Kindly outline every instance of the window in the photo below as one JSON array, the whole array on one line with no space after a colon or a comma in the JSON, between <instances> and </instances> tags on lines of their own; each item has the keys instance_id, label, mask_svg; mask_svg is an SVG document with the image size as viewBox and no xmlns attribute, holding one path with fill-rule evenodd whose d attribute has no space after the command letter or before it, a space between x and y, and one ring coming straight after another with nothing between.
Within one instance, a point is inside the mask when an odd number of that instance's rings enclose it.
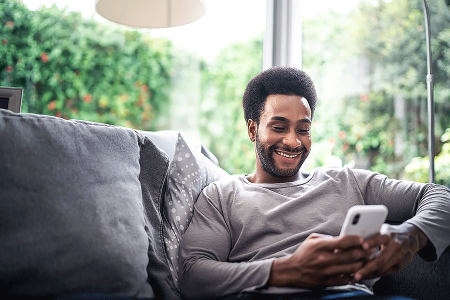
<instances>
[{"instance_id":1,"label":"window","mask_svg":"<svg viewBox=\"0 0 450 300\"><path fill-rule=\"evenodd\" d=\"M347 165L375 170L393 177L428 181L427 153L426 52L422 0L388 0L308 1L212 0L207 3L207 14L198 21L181 27L149 30L128 28L111 24L94 13L94 1L27 0L2 2L0 13L2 40L0 47L0 86L24 87L22 111L48 114L66 118L84 119L147 130L175 129L202 140L219 159L221 166L231 173L252 172L254 168L254 149L248 139L241 106L241 98L247 82L264 68L273 64L288 64L302 68L315 80L319 103L312 128L313 150L308 160L308 170L320 165ZM449 143L450 137L450 91L449 8L444 0L428 0L432 28L436 115L436 164L437 182L449 185L450 155ZM39 9L41 3L50 6L55 2L58 6ZM84 11L75 14L71 9Z\"/></svg>"}]
</instances>

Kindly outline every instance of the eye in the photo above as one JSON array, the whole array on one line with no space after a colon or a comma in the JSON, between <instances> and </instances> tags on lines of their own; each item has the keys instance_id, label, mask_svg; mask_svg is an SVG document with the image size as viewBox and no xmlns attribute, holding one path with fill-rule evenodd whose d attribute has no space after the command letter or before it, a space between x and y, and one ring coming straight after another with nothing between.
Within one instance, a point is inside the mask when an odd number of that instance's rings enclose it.
<instances>
[{"instance_id":1,"label":"eye","mask_svg":"<svg viewBox=\"0 0 450 300\"><path fill-rule=\"evenodd\" d=\"M308 129L301 129L297 130L298 133L304 135L308 135L310 132L310 130Z\"/></svg>"},{"instance_id":2,"label":"eye","mask_svg":"<svg viewBox=\"0 0 450 300\"><path fill-rule=\"evenodd\" d=\"M272 127L274 131L281 132L285 130L285 128L280 126L274 126Z\"/></svg>"}]
</instances>

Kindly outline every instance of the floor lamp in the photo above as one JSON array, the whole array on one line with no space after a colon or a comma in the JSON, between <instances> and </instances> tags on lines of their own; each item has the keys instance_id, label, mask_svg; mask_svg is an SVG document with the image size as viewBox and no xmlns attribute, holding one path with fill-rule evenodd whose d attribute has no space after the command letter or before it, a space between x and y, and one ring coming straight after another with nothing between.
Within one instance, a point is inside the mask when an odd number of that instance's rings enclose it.
<instances>
[{"instance_id":1,"label":"floor lamp","mask_svg":"<svg viewBox=\"0 0 450 300\"><path fill-rule=\"evenodd\" d=\"M432 68L431 55L430 28L429 13L427 5L426 0L423 0L423 2L425 21L426 40L427 48L427 69L428 73L426 79L427 83L428 123L428 141L429 163L429 180L431 183L435 183L435 170L434 166L435 150L435 142L434 138L435 132L434 128L435 126L435 111L433 95L433 81Z\"/></svg>"}]
</instances>

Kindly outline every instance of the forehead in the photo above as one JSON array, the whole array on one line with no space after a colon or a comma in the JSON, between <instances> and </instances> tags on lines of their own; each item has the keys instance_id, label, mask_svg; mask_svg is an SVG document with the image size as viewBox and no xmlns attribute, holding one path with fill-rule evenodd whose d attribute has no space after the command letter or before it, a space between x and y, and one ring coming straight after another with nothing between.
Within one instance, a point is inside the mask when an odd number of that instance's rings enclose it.
<instances>
[{"instance_id":1,"label":"forehead","mask_svg":"<svg viewBox=\"0 0 450 300\"><path fill-rule=\"evenodd\" d=\"M309 105L306 99L300 96L294 95L282 95L277 94L273 95L269 95L266 100L264 110L261 115L261 119L266 119L266 121L274 117L283 117L289 120L294 121L307 118L311 119L311 110Z\"/></svg>"}]
</instances>

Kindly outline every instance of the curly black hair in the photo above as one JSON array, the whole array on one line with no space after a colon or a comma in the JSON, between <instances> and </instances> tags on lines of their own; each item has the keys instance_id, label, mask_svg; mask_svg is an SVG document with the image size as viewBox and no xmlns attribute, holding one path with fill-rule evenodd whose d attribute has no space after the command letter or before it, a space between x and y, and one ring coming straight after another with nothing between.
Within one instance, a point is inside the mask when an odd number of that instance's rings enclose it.
<instances>
[{"instance_id":1,"label":"curly black hair","mask_svg":"<svg viewBox=\"0 0 450 300\"><path fill-rule=\"evenodd\" d=\"M286 95L295 95L303 97L306 99L311 109L311 118L313 116L317 100L316 91L312 80L304 71L290 67L273 67L262 72L250 80L247 86L242 99L244 112L244 116L247 123L250 118L258 124L259 124L260 116L264 109L266 100L269 95L277 94Z\"/></svg>"}]
</instances>

